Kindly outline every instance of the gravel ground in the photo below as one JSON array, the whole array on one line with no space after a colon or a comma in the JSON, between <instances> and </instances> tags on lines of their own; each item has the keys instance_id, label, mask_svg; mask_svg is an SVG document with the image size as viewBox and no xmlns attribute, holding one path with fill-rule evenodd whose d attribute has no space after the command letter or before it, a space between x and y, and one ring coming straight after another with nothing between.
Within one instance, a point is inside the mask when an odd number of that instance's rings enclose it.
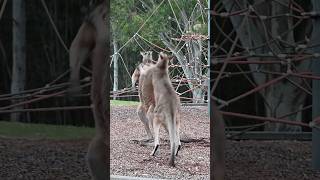
<instances>
[{"instance_id":1,"label":"gravel ground","mask_svg":"<svg viewBox=\"0 0 320 180\"><path fill-rule=\"evenodd\" d=\"M287 141L227 141L226 165L227 169L227 179L234 180L275 180L320 180L320 170L318 172L311 170L311 142Z\"/></svg>"},{"instance_id":2,"label":"gravel ground","mask_svg":"<svg viewBox=\"0 0 320 180\"><path fill-rule=\"evenodd\" d=\"M134 140L140 140L146 138L145 130L143 125L136 113L136 107L111 107L111 130L110 134L111 142L111 173L117 175L148 177L172 179L209 179L209 119L206 107L183 107L182 111L183 111L181 130L182 137L196 138L197 139L205 138L203 142L198 142L183 144L176 161L176 166L175 168L168 166L168 159L170 154L168 137L163 128L161 129L160 152L156 157L150 156L153 147L141 146L131 141Z\"/></svg>"},{"instance_id":3,"label":"gravel ground","mask_svg":"<svg viewBox=\"0 0 320 180\"><path fill-rule=\"evenodd\" d=\"M137 139L142 139L146 136L144 128L137 116L135 112L135 107L113 107L111 114L111 170L112 174L121 175L147 177L173 179L209 179L209 126L207 109L202 107L183 107L182 126L182 136L194 138L205 138L205 142L182 144L182 148L176 163L176 168L172 168L167 165L169 154L169 148L166 134L162 131L162 139L160 147L161 151L159 155L155 157L149 155L153 147L145 147L134 143L130 140ZM311 159L311 142L287 141L227 141L226 164L227 169L226 176L228 180L242 180L246 179L259 180L271 180L275 179L284 180L315 180L320 179L320 172L315 172L310 169Z\"/></svg>"},{"instance_id":4,"label":"gravel ground","mask_svg":"<svg viewBox=\"0 0 320 180\"><path fill-rule=\"evenodd\" d=\"M86 180L90 179L85 162L85 156L88 143L88 140L76 141L64 141L20 139L4 138L0 138L0 180L44 180L69 179Z\"/></svg>"},{"instance_id":5,"label":"gravel ground","mask_svg":"<svg viewBox=\"0 0 320 180\"><path fill-rule=\"evenodd\" d=\"M165 133L161 142L160 150L160 154L154 158L149 155L153 147L145 147L134 143L130 140L145 138L145 133L142 124L138 119L135 112L135 107L112 107L111 138L111 173L117 175L124 175L174 179L209 179L209 145L208 140L209 132L209 124L205 108L189 107L182 108L184 113L183 119L184 123L188 122L191 124L188 128L183 125L183 136L194 138L205 138L205 141L196 143L183 143L182 148L176 161L176 167L172 168L168 166L169 148ZM0 137L0 180L25 180L32 179L54 180L67 179L86 180L90 179L84 159L89 140L68 141L38 140L10 138ZM311 142L287 141L227 141L227 180L316 180L320 179L320 172L315 172L310 169L311 153Z\"/></svg>"}]
</instances>

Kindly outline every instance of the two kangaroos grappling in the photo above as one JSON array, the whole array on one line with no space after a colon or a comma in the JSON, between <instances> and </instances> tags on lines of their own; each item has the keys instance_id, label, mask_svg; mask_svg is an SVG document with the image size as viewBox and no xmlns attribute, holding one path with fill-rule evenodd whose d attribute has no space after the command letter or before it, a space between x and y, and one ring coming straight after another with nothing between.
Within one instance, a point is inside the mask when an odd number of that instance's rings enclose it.
<instances>
[{"instance_id":1,"label":"two kangaroos grappling","mask_svg":"<svg viewBox=\"0 0 320 180\"><path fill-rule=\"evenodd\" d=\"M153 64L152 57L152 52L140 53L143 57L143 62L138 67L133 74L132 77L133 86L139 76L139 92L140 104L137 110L138 115L140 119L144 124L148 137L147 141L152 140L153 138L150 128L153 129L154 138L154 148L151 155L155 155L159 147L159 132L161 125L165 127L166 130L169 134L171 156L170 154L169 165L174 166L175 157L180 149L181 145L179 132L180 128L180 100L171 83L168 72L168 63L170 59L165 53L161 52L157 62Z\"/></svg>"}]
</instances>

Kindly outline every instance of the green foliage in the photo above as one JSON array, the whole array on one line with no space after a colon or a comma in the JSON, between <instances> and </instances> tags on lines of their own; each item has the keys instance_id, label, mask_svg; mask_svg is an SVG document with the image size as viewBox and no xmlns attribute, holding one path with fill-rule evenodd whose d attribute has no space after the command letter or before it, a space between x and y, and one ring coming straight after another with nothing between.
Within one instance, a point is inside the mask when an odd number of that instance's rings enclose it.
<instances>
[{"instance_id":1,"label":"green foliage","mask_svg":"<svg viewBox=\"0 0 320 180\"><path fill-rule=\"evenodd\" d=\"M139 104L139 102L135 101L131 101L117 100L111 100L110 103L111 106L135 106Z\"/></svg>"},{"instance_id":2,"label":"green foliage","mask_svg":"<svg viewBox=\"0 0 320 180\"><path fill-rule=\"evenodd\" d=\"M207 25L202 23L206 22L206 17L201 16L199 11L194 11L194 8L197 3L197 0L165 0L157 10L157 8L162 1L143 1L147 5L143 5L142 1L130 0L113 0L111 3L111 19L113 34L116 40L120 45L126 42L143 26L139 33L143 37L148 40L163 47L164 46L159 38L159 34L164 32L168 33L173 36L181 35L178 26L182 26L182 22L181 12L184 12L191 21L192 24L198 24L198 30L192 29L192 31L206 34L207 29ZM134 42L129 45L133 50L137 51L141 48ZM202 7L207 7L207 1L203 1ZM175 18L176 16L178 20L178 24ZM191 19L190 16L196 17ZM181 28L184 30L184 27Z\"/></svg>"},{"instance_id":3,"label":"green foliage","mask_svg":"<svg viewBox=\"0 0 320 180\"><path fill-rule=\"evenodd\" d=\"M137 33L150 42L165 49L167 49L159 37L160 33L166 33L169 37L176 38L180 37L184 33L197 33L207 35L207 11L203 8L207 8L207 0L138 0L113 0L111 3L111 20L113 39L118 45L120 47L125 46L120 52L125 64L128 69L129 73L132 73L137 64L141 62L141 57L139 53L142 49L159 51L161 50L154 47L152 47L138 36L133 37ZM131 85L131 80L128 75L123 63L119 63L119 74L121 74L119 81L119 87L120 89ZM187 19L189 22L188 27L184 26L184 20L182 15L186 15ZM202 6L202 10L198 7ZM196 3L201 2L201 5Z\"/></svg>"}]
</instances>

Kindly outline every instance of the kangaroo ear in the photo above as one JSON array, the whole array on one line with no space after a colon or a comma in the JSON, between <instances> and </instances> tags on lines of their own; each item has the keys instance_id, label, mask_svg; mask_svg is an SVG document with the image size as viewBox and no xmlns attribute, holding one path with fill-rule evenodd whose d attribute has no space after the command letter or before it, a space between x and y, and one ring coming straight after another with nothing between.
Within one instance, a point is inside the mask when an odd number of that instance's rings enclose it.
<instances>
[{"instance_id":1,"label":"kangaroo ear","mask_svg":"<svg viewBox=\"0 0 320 180\"><path fill-rule=\"evenodd\" d=\"M144 52L140 51L140 55L144 56Z\"/></svg>"},{"instance_id":2,"label":"kangaroo ear","mask_svg":"<svg viewBox=\"0 0 320 180\"><path fill-rule=\"evenodd\" d=\"M165 55L163 52L160 52L159 55L159 57L161 60L164 59Z\"/></svg>"},{"instance_id":3,"label":"kangaroo ear","mask_svg":"<svg viewBox=\"0 0 320 180\"><path fill-rule=\"evenodd\" d=\"M168 56L169 61L172 65L174 62L175 56L171 55L172 56Z\"/></svg>"},{"instance_id":4,"label":"kangaroo ear","mask_svg":"<svg viewBox=\"0 0 320 180\"><path fill-rule=\"evenodd\" d=\"M163 54L160 53L159 56L162 61L164 58Z\"/></svg>"}]
</instances>

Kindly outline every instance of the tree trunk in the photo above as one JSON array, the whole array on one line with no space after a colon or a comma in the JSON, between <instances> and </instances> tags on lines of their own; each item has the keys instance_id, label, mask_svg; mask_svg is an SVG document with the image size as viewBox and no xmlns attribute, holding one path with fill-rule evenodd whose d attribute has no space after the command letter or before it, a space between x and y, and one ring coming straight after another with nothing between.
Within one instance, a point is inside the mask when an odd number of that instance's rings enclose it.
<instances>
[{"instance_id":1,"label":"tree trunk","mask_svg":"<svg viewBox=\"0 0 320 180\"><path fill-rule=\"evenodd\" d=\"M186 56L182 51L177 51L176 47L175 46L170 40L170 39L166 34L162 33L160 37L162 41L172 52L179 62L179 63L182 67L182 69L186 78L190 80L200 80L202 75L202 72L201 65L198 64L201 62L201 54L202 46L201 42L192 41L188 42L188 48L187 46L188 54L188 59ZM196 103L203 103L204 101L205 92L203 89L205 88L206 84L204 83L200 85L194 84L190 81L188 81L188 85L190 89L192 89L193 98L193 102ZM190 67L188 64L192 65L194 67Z\"/></svg>"},{"instance_id":2,"label":"tree trunk","mask_svg":"<svg viewBox=\"0 0 320 180\"><path fill-rule=\"evenodd\" d=\"M114 76L113 80L114 78L113 83L113 90L114 92L118 91L118 54L114 54L117 53L118 49L118 46L116 41L114 38L113 43L114 52L113 61L113 68L114 66L113 70ZM114 93L113 100L114 98L114 100L118 98L115 95L117 93Z\"/></svg>"},{"instance_id":3,"label":"tree trunk","mask_svg":"<svg viewBox=\"0 0 320 180\"><path fill-rule=\"evenodd\" d=\"M193 103L204 103L204 92L201 87L196 87L198 88L194 88L192 91L193 97Z\"/></svg>"},{"instance_id":4,"label":"tree trunk","mask_svg":"<svg viewBox=\"0 0 320 180\"><path fill-rule=\"evenodd\" d=\"M25 24L26 24L25 1L26 0L13 0L12 2L13 24L13 59L12 74L11 89L11 93L18 93L24 90L26 77L26 39L25 35L26 29ZM20 113L14 113L12 114L11 115L11 121L21 121L22 119L22 114ZM24 107L15 107L14 110L21 109ZM12 101L12 103L16 103L18 101Z\"/></svg>"}]
</instances>

